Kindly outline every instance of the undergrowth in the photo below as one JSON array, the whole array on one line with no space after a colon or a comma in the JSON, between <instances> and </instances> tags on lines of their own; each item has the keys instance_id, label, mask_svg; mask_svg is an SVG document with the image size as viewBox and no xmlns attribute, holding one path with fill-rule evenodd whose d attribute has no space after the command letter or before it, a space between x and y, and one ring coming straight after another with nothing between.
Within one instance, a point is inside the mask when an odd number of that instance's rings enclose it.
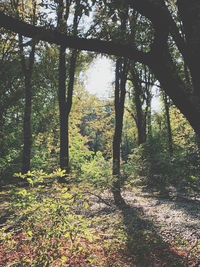
<instances>
[{"instance_id":1,"label":"undergrowth","mask_svg":"<svg viewBox=\"0 0 200 267\"><path fill-rule=\"evenodd\" d=\"M33 267L42 266L119 266L127 267L134 266L187 266L185 261L186 257L179 256L180 251L174 253L169 246L160 237L154 230L145 226L146 222L134 211L128 208L124 210L117 209L114 204L106 201L106 191L102 202L100 191L90 184L84 183L77 183L59 184L56 179L65 175L64 171L58 170L51 174L47 174L42 171L29 172L23 176L21 173L14 175L26 181L23 187L10 186L10 188L1 191L1 197L4 201L3 209L5 213L0 225L0 266L29 266Z\"/></svg>"},{"instance_id":2,"label":"undergrowth","mask_svg":"<svg viewBox=\"0 0 200 267\"><path fill-rule=\"evenodd\" d=\"M112 256L117 251L122 251L126 240L124 232L119 227L119 221L116 220L115 224L105 233L98 232L97 224L105 227L105 223L109 225L109 218L104 216L100 218L96 217L87 216L87 211L91 205L87 192L92 190L86 185L81 184L77 185L61 185L55 181L48 185L44 185L44 181L46 182L54 177L61 176L64 174L59 170L52 175L48 175L41 171L37 172L30 172L25 175L19 174L15 175L24 179L29 183L29 187L19 188L13 187L9 194L9 202L8 207L10 215L3 227L0 230L0 240L1 244L0 253L0 263L4 266L73 266L76 264L84 266L88 265L93 266L98 263L102 266L107 266L111 260L114 263L116 257ZM117 261L120 262L119 255Z\"/></svg>"}]
</instances>

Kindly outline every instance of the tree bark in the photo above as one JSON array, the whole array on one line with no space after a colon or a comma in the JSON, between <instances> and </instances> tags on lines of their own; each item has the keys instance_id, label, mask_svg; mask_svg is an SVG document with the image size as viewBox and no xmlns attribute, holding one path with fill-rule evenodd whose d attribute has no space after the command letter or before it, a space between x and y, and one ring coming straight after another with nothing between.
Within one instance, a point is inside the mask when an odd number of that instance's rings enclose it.
<instances>
[{"instance_id":1,"label":"tree bark","mask_svg":"<svg viewBox=\"0 0 200 267\"><path fill-rule=\"evenodd\" d=\"M139 76L134 63L134 65L131 71L131 80L134 87L133 93L134 97L135 105L136 109L136 113L135 118L137 128L138 136L138 146L142 144L146 141L146 117L143 111L142 107L142 103L141 98L144 93L143 91L142 93L142 85L141 85Z\"/></svg>"},{"instance_id":2,"label":"tree bark","mask_svg":"<svg viewBox=\"0 0 200 267\"><path fill-rule=\"evenodd\" d=\"M164 99L165 111L167 123L168 137L168 142L169 152L172 157L173 155L173 142L172 135L171 124L169 110L169 101L167 96L165 92L163 97Z\"/></svg>"},{"instance_id":3,"label":"tree bark","mask_svg":"<svg viewBox=\"0 0 200 267\"><path fill-rule=\"evenodd\" d=\"M60 126L60 168L63 170L69 171L68 169L69 165L68 150L68 118L67 114L66 97L66 57L65 52L66 50L64 46L61 46L59 50L59 68L58 70L59 74L58 95L59 106Z\"/></svg>"},{"instance_id":4,"label":"tree bark","mask_svg":"<svg viewBox=\"0 0 200 267\"><path fill-rule=\"evenodd\" d=\"M25 101L24 118L23 127L24 139L23 158L23 162L22 171L23 173L27 173L30 168L31 151L32 141L31 121L31 117L32 97L31 78L29 75L25 75Z\"/></svg>"},{"instance_id":5,"label":"tree bark","mask_svg":"<svg viewBox=\"0 0 200 267\"><path fill-rule=\"evenodd\" d=\"M27 64L26 61L23 46L23 39L21 35L19 35L19 40L20 54L22 70L24 75L25 95L24 119L23 122L23 142L24 144L23 148L22 169L22 173L27 173L30 169L31 151L32 141L31 120L32 95L32 86L31 82L33 70L35 51L35 42L32 43L31 51L29 55L28 62Z\"/></svg>"},{"instance_id":6,"label":"tree bark","mask_svg":"<svg viewBox=\"0 0 200 267\"><path fill-rule=\"evenodd\" d=\"M150 60L149 64L156 77L159 81L161 85L164 89L167 95L171 98L173 102L180 110L188 120L195 132L199 139L200 137L200 98L192 94L191 94L190 90L181 79L178 73L177 74L177 69L173 62L170 53L166 48L163 52L157 50L157 52L153 51L151 60ZM156 54L159 57L155 57Z\"/></svg>"},{"instance_id":7,"label":"tree bark","mask_svg":"<svg viewBox=\"0 0 200 267\"><path fill-rule=\"evenodd\" d=\"M4 155L3 154L4 148L4 129L3 129L4 127L5 119L3 111L0 110L0 148L1 146L0 152L0 156Z\"/></svg>"},{"instance_id":8,"label":"tree bark","mask_svg":"<svg viewBox=\"0 0 200 267\"><path fill-rule=\"evenodd\" d=\"M69 80L67 90L67 98L66 95L66 64L65 47L61 46L60 48L59 57L59 82L58 97L59 101L60 121L60 169L65 170L68 175L70 171L69 160L69 117L72 105L73 90L74 86L74 82L76 63L78 52L75 50L71 51L71 55L69 65Z\"/></svg>"},{"instance_id":9,"label":"tree bark","mask_svg":"<svg viewBox=\"0 0 200 267\"><path fill-rule=\"evenodd\" d=\"M182 21L183 22L184 36L186 40L186 45L187 65L189 68L191 73L193 86L194 90L194 95L200 97L200 89L199 91L200 82L199 67L200 57L200 51L199 47L200 43L200 15L199 17L200 11L200 4L199 0L189 0L191 1L183 0L178 0L177 3L179 14Z\"/></svg>"},{"instance_id":10,"label":"tree bark","mask_svg":"<svg viewBox=\"0 0 200 267\"><path fill-rule=\"evenodd\" d=\"M74 86L74 82L76 63L78 52L72 48L70 52L69 68L68 73L69 79L67 89L67 97L66 94L66 46L61 44L59 52L59 86L58 91L60 122L60 168L66 171L66 175L70 173L69 158L69 117L72 105L73 90ZM66 2L65 17L64 14L64 5L63 0L60 0L58 8L58 15L57 28L62 31L66 28L67 22L69 15L69 10L71 3L71 1ZM77 35L78 19L79 16L78 9L80 2L81 1L77 0L76 5L75 13L73 21L73 35ZM66 180L62 177L58 181L63 182Z\"/></svg>"},{"instance_id":11,"label":"tree bark","mask_svg":"<svg viewBox=\"0 0 200 267\"><path fill-rule=\"evenodd\" d=\"M115 112L115 125L113 141L113 177L114 179L112 189L113 194L115 202L118 206L125 203L121 195L121 185L122 183L120 173L120 149L122 134L123 120L124 110L124 106L126 90L127 71L128 69L127 65L128 65L127 59L117 59L116 63L115 78Z\"/></svg>"}]
</instances>

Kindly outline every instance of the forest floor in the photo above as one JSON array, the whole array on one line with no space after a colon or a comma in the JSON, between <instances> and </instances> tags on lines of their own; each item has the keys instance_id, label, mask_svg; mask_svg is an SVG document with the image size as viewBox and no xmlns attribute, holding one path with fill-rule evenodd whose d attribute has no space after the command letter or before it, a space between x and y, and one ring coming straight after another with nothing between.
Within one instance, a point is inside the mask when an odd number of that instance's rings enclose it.
<instances>
[{"instance_id":1,"label":"forest floor","mask_svg":"<svg viewBox=\"0 0 200 267\"><path fill-rule=\"evenodd\" d=\"M40 217L40 224L37 225L36 221L27 223L20 226L20 219L30 212L30 208L21 215L16 214L17 210L17 206L10 208L9 203L15 199L12 196L12 187L5 187L0 193L0 198L1 202L0 207L0 228L2 235L0 238L0 266L104 266L122 266L130 267L137 266L141 267L160 266L188 266L195 267L200 266L200 198L196 197L195 198L180 194L176 194L172 187L169 194L161 194L146 187L139 186L125 189L122 193L127 205L121 208L115 206L112 196L108 191L100 192L89 187L82 187L79 201L83 196L87 198L87 202L83 202L83 205L74 205L68 206L68 213L66 213L69 234L64 234L63 237L55 233L53 238L52 233L38 234L42 229L44 233L45 223L50 221L50 217L45 221ZM43 193L46 198L50 196L57 197L59 193L60 199L74 193L72 189L63 191L65 187L63 185L59 192L52 189L48 192L47 187ZM69 216L70 211L69 207L72 207L73 213ZM40 202L42 202L41 191L40 193ZM46 254L46 259L40 259ZM40 209L38 205L35 211ZM45 244L42 243L41 236ZM38 252L41 248L42 244L42 251ZM72 224L74 228L70 228ZM61 191L64 192L62 196Z\"/></svg>"}]
</instances>

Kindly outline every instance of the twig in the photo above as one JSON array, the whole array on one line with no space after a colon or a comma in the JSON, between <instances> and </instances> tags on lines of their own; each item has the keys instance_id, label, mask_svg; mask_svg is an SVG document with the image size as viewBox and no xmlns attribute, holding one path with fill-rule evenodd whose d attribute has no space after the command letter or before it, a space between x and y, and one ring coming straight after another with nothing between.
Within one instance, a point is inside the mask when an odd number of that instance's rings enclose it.
<instances>
[{"instance_id":1,"label":"twig","mask_svg":"<svg viewBox=\"0 0 200 267\"><path fill-rule=\"evenodd\" d=\"M189 257L192 251L197 245L199 240L197 239L195 243L190 249L188 252L186 260L188 264ZM199 266L197 262L197 265L194 266Z\"/></svg>"},{"instance_id":2,"label":"twig","mask_svg":"<svg viewBox=\"0 0 200 267\"><path fill-rule=\"evenodd\" d=\"M100 196L95 194L88 191L83 192L86 193L87 193L96 197L102 202L107 205L113 208L113 205L109 203L101 197Z\"/></svg>"}]
</instances>

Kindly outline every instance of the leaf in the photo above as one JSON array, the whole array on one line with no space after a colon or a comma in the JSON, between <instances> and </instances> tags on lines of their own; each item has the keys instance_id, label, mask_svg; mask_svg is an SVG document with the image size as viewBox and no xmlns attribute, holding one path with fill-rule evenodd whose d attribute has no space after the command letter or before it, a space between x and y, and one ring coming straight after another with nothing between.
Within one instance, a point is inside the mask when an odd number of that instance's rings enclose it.
<instances>
[{"instance_id":1,"label":"leaf","mask_svg":"<svg viewBox=\"0 0 200 267\"><path fill-rule=\"evenodd\" d=\"M67 257L63 256L61 258L62 263L63 261L64 263L67 259Z\"/></svg>"},{"instance_id":2,"label":"leaf","mask_svg":"<svg viewBox=\"0 0 200 267\"><path fill-rule=\"evenodd\" d=\"M83 203L83 207L84 209L88 209L89 205L87 201L84 201Z\"/></svg>"},{"instance_id":3,"label":"leaf","mask_svg":"<svg viewBox=\"0 0 200 267\"><path fill-rule=\"evenodd\" d=\"M29 230L28 233L29 236L32 237L32 231Z\"/></svg>"},{"instance_id":4,"label":"leaf","mask_svg":"<svg viewBox=\"0 0 200 267\"><path fill-rule=\"evenodd\" d=\"M32 179L31 178L27 178L27 180L29 183L30 184L33 186L33 184L34 184Z\"/></svg>"},{"instance_id":5,"label":"leaf","mask_svg":"<svg viewBox=\"0 0 200 267\"><path fill-rule=\"evenodd\" d=\"M67 232L63 235L67 238L71 237L70 236L70 232Z\"/></svg>"}]
</instances>

